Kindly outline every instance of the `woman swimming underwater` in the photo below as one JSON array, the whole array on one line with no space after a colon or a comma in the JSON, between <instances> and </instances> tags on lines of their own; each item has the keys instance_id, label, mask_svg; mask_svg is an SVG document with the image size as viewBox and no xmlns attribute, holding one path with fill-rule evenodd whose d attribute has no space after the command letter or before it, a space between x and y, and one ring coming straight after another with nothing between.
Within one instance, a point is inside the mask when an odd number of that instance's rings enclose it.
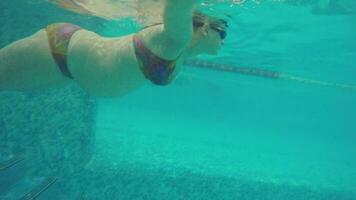
<instances>
[{"instance_id":1,"label":"woman swimming underwater","mask_svg":"<svg viewBox=\"0 0 356 200\"><path fill-rule=\"evenodd\" d=\"M0 90L16 90L21 91L59 87L74 81L91 95L96 96L113 97L123 95L135 89L149 81L157 85L168 85L178 73L183 62L186 58L200 54L216 54L221 46L226 35L227 22L223 20L212 18L195 10L199 0L166 0L163 13L163 23L145 28L137 33L115 38L105 38L73 24L65 23L51 24L33 35L15 42L0 50Z\"/></svg>"}]
</instances>

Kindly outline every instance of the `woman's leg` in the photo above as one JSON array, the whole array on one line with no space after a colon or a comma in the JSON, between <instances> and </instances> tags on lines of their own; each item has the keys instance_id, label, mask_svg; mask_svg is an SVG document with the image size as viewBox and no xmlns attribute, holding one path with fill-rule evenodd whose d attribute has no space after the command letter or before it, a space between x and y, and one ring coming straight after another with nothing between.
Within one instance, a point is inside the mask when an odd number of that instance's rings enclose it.
<instances>
[{"instance_id":1,"label":"woman's leg","mask_svg":"<svg viewBox=\"0 0 356 200\"><path fill-rule=\"evenodd\" d=\"M71 81L70 79L63 76L52 56L49 45L46 30L42 28L40 31L26 38L16 41L0 50L0 90L28 90L48 88L59 86L61 86Z\"/></svg>"}]
</instances>

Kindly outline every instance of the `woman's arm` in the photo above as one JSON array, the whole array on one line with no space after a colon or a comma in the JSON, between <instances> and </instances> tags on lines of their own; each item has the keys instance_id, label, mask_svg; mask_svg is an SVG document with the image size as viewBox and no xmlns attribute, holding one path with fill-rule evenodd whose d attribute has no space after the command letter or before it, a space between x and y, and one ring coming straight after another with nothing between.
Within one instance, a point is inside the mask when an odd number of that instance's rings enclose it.
<instances>
[{"instance_id":1,"label":"woman's arm","mask_svg":"<svg viewBox=\"0 0 356 200\"><path fill-rule=\"evenodd\" d=\"M186 45L190 42L193 32L192 19L192 15L195 7L200 0L166 0L163 15L163 24L164 22L163 34L168 38L178 44Z\"/></svg>"},{"instance_id":2,"label":"woman's arm","mask_svg":"<svg viewBox=\"0 0 356 200\"><path fill-rule=\"evenodd\" d=\"M159 26L153 26L150 28L144 29L140 32L140 36L144 43L146 47L152 51L156 55L164 59L169 60L174 60L189 46L193 33L193 29L192 16L196 5L199 0L164 0L163 25Z\"/></svg>"}]
</instances>

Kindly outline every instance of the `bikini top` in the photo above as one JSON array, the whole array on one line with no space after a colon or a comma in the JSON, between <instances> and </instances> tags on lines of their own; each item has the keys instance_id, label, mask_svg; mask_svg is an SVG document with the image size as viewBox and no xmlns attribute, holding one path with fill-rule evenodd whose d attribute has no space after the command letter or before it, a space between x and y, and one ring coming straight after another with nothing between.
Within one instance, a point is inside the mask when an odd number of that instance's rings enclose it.
<instances>
[{"instance_id":1,"label":"bikini top","mask_svg":"<svg viewBox=\"0 0 356 200\"><path fill-rule=\"evenodd\" d=\"M140 66L140 68L144 75L146 79L150 80L153 83L157 85L168 85L174 78L174 72L176 64L177 59L173 60L166 60L161 58L153 53L152 51L145 47L141 39L136 35L134 35L133 38L135 53L136 56Z\"/></svg>"}]
</instances>

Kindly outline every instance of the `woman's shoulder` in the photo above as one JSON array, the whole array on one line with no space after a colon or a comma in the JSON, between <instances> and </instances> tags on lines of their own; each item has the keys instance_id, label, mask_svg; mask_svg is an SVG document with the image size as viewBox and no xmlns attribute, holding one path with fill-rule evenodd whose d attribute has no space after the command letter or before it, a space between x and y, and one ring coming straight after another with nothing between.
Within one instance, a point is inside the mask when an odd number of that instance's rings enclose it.
<instances>
[{"instance_id":1,"label":"woman's shoulder","mask_svg":"<svg viewBox=\"0 0 356 200\"><path fill-rule=\"evenodd\" d=\"M162 23L161 25L153 26L142 30L137 34L138 36L142 41L146 48L153 52L156 55L164 59L169 60L174 60L178 57L177 56L181 54L186 45L182 44L178 41L177 41L169 35L164 33L164 27ZM176 33L179 34L181 33Z\"/></svg>"}]
</instances>

